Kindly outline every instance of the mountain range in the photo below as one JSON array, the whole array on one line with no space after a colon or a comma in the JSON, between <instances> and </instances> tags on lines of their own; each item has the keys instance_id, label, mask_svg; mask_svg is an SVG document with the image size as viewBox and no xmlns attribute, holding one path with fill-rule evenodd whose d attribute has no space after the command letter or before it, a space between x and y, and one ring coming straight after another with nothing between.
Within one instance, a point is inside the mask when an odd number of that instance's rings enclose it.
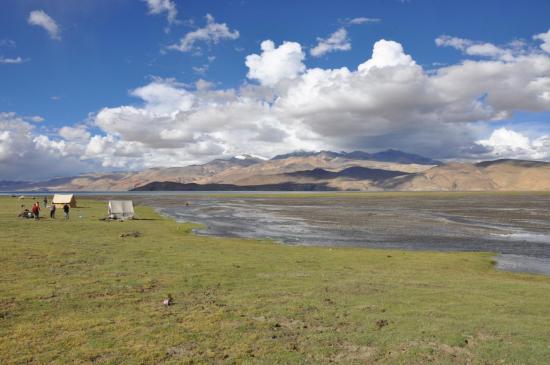
<instances>
[{"instance_id":1,"label":"mountain range","mask_svg":"<svg viewBox=\"0 0 550 365\"><path fill-rule=\"evenodd\" d=\"M194 190L328 190L373 191L391 190L402 191L521 191L550 190L550 163L546 162L505 159L475 163L443 162L417 155L395 150L373 153L360 151L346 152L321 151L317 152L301 151L275 156L270 161L247 155L224 159L217 159L204 164L164 168L153 168L135 172L89 173L71 177L63 177L41 182L0 181L0 190L7 191L39 190L60 191Z\"/></svg>"}]
</instances>

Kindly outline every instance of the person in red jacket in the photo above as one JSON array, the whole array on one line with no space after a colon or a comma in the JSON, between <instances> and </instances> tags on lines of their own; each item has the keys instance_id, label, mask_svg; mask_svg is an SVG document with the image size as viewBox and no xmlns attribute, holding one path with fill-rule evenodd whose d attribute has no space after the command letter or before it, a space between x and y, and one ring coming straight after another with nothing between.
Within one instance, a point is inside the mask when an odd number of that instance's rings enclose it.
<instances>
[{"instance_id":1,"label":"person in red jacket","mask_svg":"<svg viewBox=\"0 0 550 365\"><path fill-rule=\"evenodd\" d=\"M39 220L39 216L40 208L38 200L33 206L32 208L32 212L36 220Z\"/></svg>"}]
</instances>

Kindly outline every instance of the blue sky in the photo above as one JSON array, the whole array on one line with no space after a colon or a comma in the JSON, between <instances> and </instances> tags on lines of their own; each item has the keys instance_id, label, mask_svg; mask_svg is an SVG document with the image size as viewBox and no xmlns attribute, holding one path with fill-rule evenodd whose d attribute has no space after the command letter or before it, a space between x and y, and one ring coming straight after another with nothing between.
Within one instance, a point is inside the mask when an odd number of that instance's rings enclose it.
<instances>
[{"instance_id":1,"label":"blue sky","mask_svg":"<svg viewBox=\"0 0 550 365\"><path fill-rule=\"evenodd\" d=\"M143 84L148 76L173 77L190 84L200 77L218 82L224 87L237 87L243 80L246 73L243 56L257 51L260 40L271 39L278 43L285 41L297 41L305 45L315 45L317 37L324 37L338 28L341 20L362 16L382 19L379 23L352 28L353 51L330 54L326 57L307 60L310 67L352 67L362 62L370 53L374 42L382 37L399 41L418 63L431 67L432 62L454 63L461 57L456 51L436 47L433 40L441 34L451 34L458 37L488 41L499 44L518 38L526 39L549 28L550 1L417 1L402 2L397 0L373 1L175 1L182 24L173 26L170 33L165 33L166 19L162 16L149 16L146 3L136 0L82 0L77 2L64 0L34 1L4 0L0 14L1 38L15 41L17 46L1 50L4 56L19 56L30 60L21 65L5 65L0 68L0 109L14 111L22 115L42 115L52 126L76 123L101 107L134 102L127 91ZM173 43L191 28L183 23L191 20L200 25L206 13L238 30L242 36L236 41L220 44L205 51L203 56L169 52L164 55L160 53L161 46ZM27 24L28 13L36 9L42 9L56 20L62 30L62 41L50 40L45 31ZM197 75L191 68L208 64L207 55L216 56L205 75ZM54 96L60 97L59 101L51 101Z\"/></svg>"},{"instance_id":2,"label":"blue sky","mask_svg":"<svg viewBox=\"0 0 550 365\"><path fill-rule=\"evenodd\" d=\"M200 79L210 82L208 90L235 90L239 97L243 96L243 85L252 85L256 94L274 93L283 97L289 90L246 75L252 69L244 63L248 55L261 54L260 43L272 39L275 49L285 41L297 43L301 48L303 69L292 72L288 79L296 80L311 69L333 70L345 67L352 71L371 57L374 44L382 39L395 41L427 75L470 59L474 62L517 62L519 55L547 55L540 47L543 40L532 37L550 31L550 1L429 1L425 0L331 1L258 1L236 0L227 1L133 0L61 0L35 1L4 0L0 6L0 62L0 110L27 124L30 116L41 116L45 121L31 124L33 139L40 135L48 136L47 143L72 142L58 133L61 128L79 126L85 129L87 138L112 136L112 142L141 144L140 154L155 154L154 150L181 148L183 144L206 144L209 138L217 141L217 148L199 147L198 152L170 151L171 161L196 162L245 150L217 135L200 130L201 137L193 140L182 138L179 145L158 143L107 128L105 122L96 120L99 110L124 106L147 109L151 101L132 92L147 85L163 85L174 90L189 90ZM471 128L460 132L447 130L440 133L476 134L472 141L486 139L497 129L520 133L532 140L543 137L549 132L550 109L544 101L536 105L503 106L503 97L486 108L496 111L484 121L474 116L463 119ZM303 118L281 127L288 120L277 115L268 127L279 128L286 136L313 133L322 137L323 142L305 143L304 148L408 148L422 145L422 139L398 146L399 129L385 130L378 135L388 136L386 145L373 143L368 137L377 135L371 128L361 131L362 140L357 140L356 124L349 124L350 136L339 134L333 142L324 143L333 137L327 126L315 126L306 132L301 124L299 133L291 127L304 122ZM212 24L224 24L235 36L206 41L198 40L191 51L169 49L189 33L205 27L207 13L213 17ZM311 52L321 39L327 39L339 29L345 29L344 49L313 56ZM63 155L88 168L113 167L103 155L83 160L64 150ZM163 161L165 157L149 155L150 164L131 158L129 152L118 168L139 168ZM53 21L57 29L55 35L43 25L32 24L29 17L33 11L41 11ZM430 153L445 158L467 158L463 149L447 153L431 148L417 148L415 152ZM467 46L489 44L500 49L488 55L469 52ZM287 141L277 148L249 152L263 155L302 146ZM198 111L204 101L189 110L176 107L173 111ZM484 156L489 156L495 143L485 145ZM382 124L387 115L370 122L374 126ZM178 12L171 20L166 5ZM351 19L369 18L359 24L350 24ZM546 83L541 85L537 95L545 95ZM443 41L438 44L434 41L443 36L454 37ZM501 57L507 52L514 54L514 59ZM531 79L545 79L542 71ZM480 86L479 98L487 91ZM545 157L544 150L532 155ZM154 15L154 5L161 9ZM503 114L496 118L499 107ZM363 119L358 115L354 123Z\"/></svg>"}]
</instances>

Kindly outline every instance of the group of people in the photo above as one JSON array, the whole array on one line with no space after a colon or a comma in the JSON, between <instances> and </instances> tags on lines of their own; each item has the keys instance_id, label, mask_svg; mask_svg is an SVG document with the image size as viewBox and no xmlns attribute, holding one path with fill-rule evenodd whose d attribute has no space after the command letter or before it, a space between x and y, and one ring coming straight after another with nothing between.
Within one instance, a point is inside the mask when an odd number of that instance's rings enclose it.
<instances>
[{"instance_id":1,"label":"group of people","mask_svg":"<svg viewBox=\"0 0 550 365\"><path fill-rule=\"evenodd\" d=\"M36 220L40 220L40 210L41 210L39 201L36 201L33 205L30 212L27 208L21 213L19 215L20 217L29 218L33 218ZM68 221L69 217L70 207L68 203L63 205L64 218ZM49 208L50 210L50 218L55 220L55 214L57 209L56 205L52 203ZM44 197L44 207L47 207L48 202L47 197Z\"/></svg>"}]
</instances>

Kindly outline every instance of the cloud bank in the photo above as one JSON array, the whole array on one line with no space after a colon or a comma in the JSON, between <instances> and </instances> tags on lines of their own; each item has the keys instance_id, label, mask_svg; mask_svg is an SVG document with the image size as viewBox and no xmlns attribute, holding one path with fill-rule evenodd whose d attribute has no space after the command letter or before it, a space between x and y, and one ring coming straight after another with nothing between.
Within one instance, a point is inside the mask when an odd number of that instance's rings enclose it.
<instances>
[{"instance_id":1,"label":"cloud bank","mask_svg":"<svg viewBox=\"0 0 550 365\"><path fill-rule=\"evenodd\" d=\"M36 180L46 177L74 175L75 171L81 172L96 166L94 163L81 160L78 155L82 148L77 145L62 139L52 140L36 131L36 127L14 113L0 112L0 180Z\"/></svg>"},{"instance_id":2,"label":"cloud bank","mask_svg":"<svg viewBox=\"0 0 550 365\"><path fill-rule=\"evenodd\" d=\"M0 159L11 166L1 178L19 176L13 163L21 150L40 151L45 156L56 156L77 166L99 166L103 168L137 169L156 166L179 166L220 157L250 153L266 157L296 149L375 150L394 148L426 155L435 158L471 158L512 157L550 159L550 136L546 135L531 139L520 132L507 128L493 128L492 123L510 118L519 111L536 113L550 111L550 56L545 49L545 32L534 37L537 46L512 44L492 47L486 43L445 36L439 37L436 44L456 49L464 54L465 59L455 64L426 71L397 41L381 39L374 44L372 54L354 68L308 68L302 46L296 42L287 42L277 45L271 40L262 41L259 53L245 56L248 81L238 88L216 89L213 84L198 80L195 86L180 84L175 79L156 78L130 92L140 103L100 109L86 123L61 128L56 136L43 136L20 117L12 114L4 117L10 128L0 128ZM208 36L193 36L183 43L192 48L195 41L211 39L211 32Z\"/></svg>"}]
</instances>

